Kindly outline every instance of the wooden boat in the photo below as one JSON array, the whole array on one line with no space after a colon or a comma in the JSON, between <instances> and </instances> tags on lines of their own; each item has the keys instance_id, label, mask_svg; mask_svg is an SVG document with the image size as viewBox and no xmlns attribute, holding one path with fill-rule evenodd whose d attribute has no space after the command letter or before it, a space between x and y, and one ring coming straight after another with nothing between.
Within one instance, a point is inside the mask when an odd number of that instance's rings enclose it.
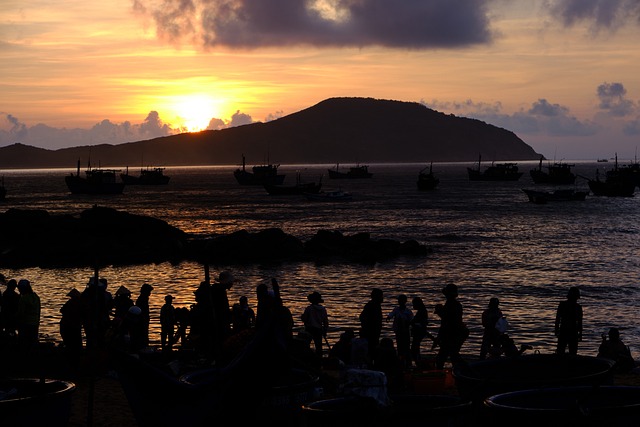
<instances>
[{"instance_id":1,"label":"wooden boat","mask_svg":"<svg viewBox=\"0 0 640 427\"><path fill-rule=\"evenodd\" d=\"M72 173L65 177L66 184L72 194L89 194L93 195L104 194L122 194L125 184L116 180L118 170L112 169L91 168L90 163L86 171L84 177L80 175L80 162L78 159L77 167L77 171L75 175Z\"/></svg>"},{"instance_id":2,"label":"wooden boat","mask_svg":"<svg viewBox=\"0 0 640 427\"><path fill-rule=\"evenodd\" d=\"M592 386L612 383L614 362L608 359L579 355L575 356L551 354L532 354L513 357L479 360L456 364L453 369L453 376L460 395L470 400L481 401L489 396L512 391L546 387L575 386L581 385Z\"/></svg>"},{"instance_id":3,"label":"wooden boat","mask_svg":"<svg viewBox=\"0 0 640 427\"><path fill-rule=\"evenodd\" d=\"M344 201L350 201L353 199L353 195L349 192L344 191L339 189L340 190L326 191L322 191L315 193L304 193L306 198L311 201L335 202Z\"/></svg>"},{"instance_id":4,"label":"wooden boat","mask_svg":"<svg viewBox=\"0 0 640 427\"><path fill-rule=\"evenodd\" d=\"M0 426L43 426L62 427L68 425L71 413L72 396L77 387L73 382L55 379L41 378L2 378L0 382Z\"/></svg>"},{"instance_id":5,"label":"wooden boat","mask_svg":"<svg viewBox=\"0 0 640 427\"><path fill-rule=\"evenodd\" d=\"M561 185L574 184L576 176L571 170L575 165L561 162L555 162L546 166L547 171L543 171L542 162L543 160L541 156L538 168L530 170L530 175L535 184L550 184Z\"/></svg>"},{"instance_id":6,"label":"wooden boat","mask_svg":"<svg viewBox=\"0 0 640 427\"><path fill-rule=\"evenodd\" d=\"M598 170L596 170L596 179L588 179L588 184L591 191L595 196L620 197L631 197L634 195L636 184L637 186L636 179L630 172L627 172L618 167L617 156L616 154L614 168L611 170L606 172L606 177L604 181L600 179L600 175Z\"/></svg>"},{"instance_id":7,"label":"wooden boat","mask_svg":"<svg viewBox=\"0 0 640 427\"><path fill-rule=\"evenodd\" d=\"M589 193L588 191L577 191L573 189L561 189L550 192L539 191L527 189L521 189L527 196L530 202L540 204L544 204L550 202L579 201L584 201Z\"/></svg>"},{"instance_id":8,"label":"wooden boat","mask_svg":"<svg viewBox=\"0 0 640 427\"><path fill-rule=\"evenodd\" d=\"M347 172L343 172L339 170L339 164L336 165L335 169L328 169L329 179L365 179L372 178L372 173L368 172L368 165L360 165L358 164L349 168Z\"/></svg>"},{"instance_id":9,"label":"wooden boat","mask_svg":"<svg viewBox=\"0 0 640 427\"><path fill-rule=\"evenodd\" d=\"M312 182L303 183L298 172L296 177L296 184L290 186L271 184L265 183L264 186L265 190L271 195L301 195L305 193L316 194L322 189L321 177L318 183Z\"/></svg>"},{"instance_id":10,"label":"wooden boat","mask_svg":"<svg viewBox=\"0 0 640 427\"><path fill-rule=\"evenodd\" d=\"M285 178L285 174L278 174L279 165L269 163L265 165L257 165L252 167L252 172L246 171L246 162L244 154L242 157L242 167L235 170L234 172L234 176L240 185L262 185L266 184L275 185L279 185L283 184Z\"/></svg>"},{"instance_id":11,"label":"wooden boat","mask_svg":"<svg viewBox=\"0 0 640 427\"><path fill-rule=\"evenodd\" d=\"M130 175L127 167L124 173L120 174L121 180L127 185L166 185L170 180L169 176L164 175L165 168L161 167L148 168L140 170L140 174L138 176Z\"/></svg>"},{"instance_id":12,"label":"wooden boat","mask_svg":"<svg viewBox=\"0 0 640 427\"><path fill-rule=\"evenodd\" d=\"M477 168L467 168L469 180L474 181L517 181L524 174L518 170L517 163L493 163L484 170L481 170L481 157L480 155Z\"/></svg>"},{"instance_id":13,"label":"wooden boat","mask_svg":"<svg viewBox=\"0 0 640 427\"><path fill-rule=\"evenodd\" d=\"M640 426L640 387L634 386L573 386L568 387L533 389L509 392L488 397L484 403L488 417L497 425L511 424L516 419L518 426L525 427L596 426L619 427Z\"/></svg>"},{"instance_id":14,"label":"wooden boat","mask_svg":"<svg viewBox=\"0 0 640 427\"><path fill-rule=\"evenodd\" d=\"M420 395L400 394L390 396L391 403L387 405L380 405L378 401L372 398L352 395L320 400L306 404L302 408L302 415L303 425L323 427L415 425L443 426L459 426L468 425L472 418L472 403L454 395Z\"/></svg>"},{"instance_id":15,"label":"wooden boat","mask_svg":"<svg viewBox=\"0 0 640 427\"><path fill-rule=\"evenodd\" d=\"M428 169L428 173L426 167L422 169L419 173L417 182L417 186L419 190L432 190L436 188L439 183L439 179L433 174L432 167L432 162Z\"/></svg>"}]
</instances>

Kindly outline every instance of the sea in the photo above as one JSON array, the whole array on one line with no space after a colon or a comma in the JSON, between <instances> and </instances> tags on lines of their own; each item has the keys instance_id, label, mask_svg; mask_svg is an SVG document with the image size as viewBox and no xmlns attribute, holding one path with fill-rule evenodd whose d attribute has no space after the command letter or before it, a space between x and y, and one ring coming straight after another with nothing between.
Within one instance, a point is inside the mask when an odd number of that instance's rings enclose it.
<instances>
[{"instance_id":1,"label":"sea","mask_svg":"<svg viewBox=\"0 0 640 427\"><path fill-rule=\"evenodd\" d=\"M537 204L529 202L522 189L554 190L548 186L533 183L528 172L538 166L538 161L516 161L524 175L516 182L482 182L468 180L467 170L473 163L433 163L432 169L441 182L435 191L419 191L416 184L418 173L429 164L369 164L372 179L350 180L329 179L327 170L335 165L280 165L279 173L286 173L285 184L294 184L298 172L302 181L321 181L324 190L340 189L353 193L353 201L333 202L308 201L304 196L271 196L261 187L238 185L232 173L239 166L167 167L164 172L172 178L167 186L127 186L121 196L86 196L69 194L63 178L74 169L1 170L9 194L0 209L42 209L54 214L77 214L95 205L158 218L195 236L219 235L245 229L250 232L276 227L305 241L321 230L338 231L346 235L369 233L372 239L415 240L431 249L426 256L397 258L373 264L338 262L297 262L209 265L212 279L227 269L237 280L228 293L231 304L244 294L255 309L255 286L278 279L284 301L293 314L296 330L302 327L300 316L308 303L307 295L316 290L321 293L330 318L329 342L334 343L345 328L358 328L358 316L374 287L384 290L384 313L391 312L400 294L422 297L430 311L445 300L441 290L447 283L457 284L470 334L461 351L470 357L479 354L482 333L481 315L491 297L499 297L500 305L509 322L508 332L517 344L530 344L535 352L550 353L555 350L554 322L558 303L566 298L569 287L579 286L584 313L584 333L578 354L595 355L603 333L616 326L636 357L640 351L640 196L627 198L587 196L586 200ZM176 307L188 307L194 303L194 292L203 279L205 266L192 262L124 266L108 266L99 271L113 294L122 284L131 290L135 300L143 283L151 283L151 340L159 343L159 312L166 294L172 294ZM7 278L28 279L42 300L41 339L59 341L60 309L72 287L83 291L94 271L90 268L46 268L0 269ZM575 165L573 171L579 176L574 185L561 187L588 190L587 180L613 167L613 162L564 161ZM435 334L439 323L432 313L428 329ZM430 342L424 342L422 350L426 356L432 353ZM386 322L383 335L392 337L391 322Z\"/></svg>"}]
</instances>

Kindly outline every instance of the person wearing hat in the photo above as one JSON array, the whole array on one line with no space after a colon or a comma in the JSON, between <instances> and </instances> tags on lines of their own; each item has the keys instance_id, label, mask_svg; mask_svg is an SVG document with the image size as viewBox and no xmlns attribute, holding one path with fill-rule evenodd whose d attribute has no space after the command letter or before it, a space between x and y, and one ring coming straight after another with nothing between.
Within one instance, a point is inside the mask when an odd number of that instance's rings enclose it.
<instances>
[{"instance_id":1,"label":"person wearing hat","mask_svg":"<svg viewBox=\"0 0 640 427\"><path fill-rule=\"evenodd\" d=\"M60 333L65 352L72 366L77 366L77 362L79 362L83 347L82 334L83 308L81 294L77 289L73 288L67 295L69 298L63 305L60 310L61 315L60 324Z\"/></svg>"},{"instance_id":2,"label":"person wearing hat","mask_svg":"<svg viewBox=\"0 0 640 427\"><path fill-rule=\"evenodd\" d=\"M556 314L555 325L555 334L557 338L557 354L564 354L567 348L570 355L577 355L578 343L582 340L583 318L583 308L578 302L580 295L580 291L578 287L571 287L567 294L567 299L559 303Z\"/></svg>"},{"instance_id":3,"label":"person wearing hat","mask_svg":"<svg viewBox=\"0 0 640 427\"><path fill-rule=\"evenodd\" d=\"M41 309L41 304L39 296L33 290L28 279L22 279L18 281L17 287L20 294L20 298L18 304L17 318L18 324L18 340L21 350L26 353L30 353L36 351L39 337L39 329Z\"/></svg>"},{"instance_id":4,"label":"person wearing hat","mask_svg":"<svg viewBox=\"0 0 640 427\"><path fill-rule=\"evenodd\" d=\"M458 287L454 284L448 284L441 290L446 299L440 313L441 323L438 335L439 350L436 356L436 367L442 370L447 359L450 359L453 365L461 361L460 350L464 342L468 336L469 331L463 321L463 309L461 304L458 300Z\"/></svg>"},{"instance_id":5,"label":"person wearing hat","mask_svg":"<svg viewBox=\"0 0 640 427\"><path fill-rule=\"evenodd\" d=\"M235 278L231 272L227 271L222 271L212 285L210 289L212 302L216 320L216 347L220 349L223 341L231 335L231 324L232 322L231 309L228 298L227 291L232 287L235 282Z\"/></svg>"},{"instance_id":6,"label":"person wearing hat","mask_svg":"<svg viewBox=\"0 0 640 427\"><path fill-rule=\"evenodd\" d=\"M131 292L128 288L122 285L116 290L113 301L114 311L112 322L112 325L117 327L122 321L125 317L127 313L129 308L135 304L131 298Z\"/></svg>"},{"instance_id":7,"label":"person wearing hat","mask_svg":"<svg viewBox=\"0 0 640 427\"><path fill-rule=\"evenodd\" d=\"M326 334L328 330L329 324L328 316L326 308L322 304L324 301L320 293L314 290L307 298L310 303L305 309L301 317L302 322L304 323L305 331L311 335L315 348L315 352L318 357L322 357L323 345L323 338L326 338Z\"/></svg>"},{"instance_id":8,"label":"person wearing hat","mask_svg":"<svg viewBox=\"0 0 640 427\"><path fill-rule=\"evenodd\" d=\"M484 329L480 352L480 359L485 359L492 348L500 347L500 337L503 333L496 328L497 322L504 316L499 306L499 298L493 297L489 299L488 307L483 312L481 318L481 322Z\"/></svg>"}]
</instances>

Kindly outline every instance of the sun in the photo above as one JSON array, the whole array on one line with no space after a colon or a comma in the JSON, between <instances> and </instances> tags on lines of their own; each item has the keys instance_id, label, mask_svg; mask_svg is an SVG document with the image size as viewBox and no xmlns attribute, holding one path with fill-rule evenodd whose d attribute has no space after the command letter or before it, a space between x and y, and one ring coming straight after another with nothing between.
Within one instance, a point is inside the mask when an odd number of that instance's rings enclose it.
<instances>
[{"instance_id":1,"label":"sun","mask_svg":"<svg viewBox=\"0 0 640 427\"><path fill-rule=\"evenodd\" d=\"M218 118L219 108L221 102L207 95L187 95L176 97L172 103L172 108L181 127L185 128L190 132L195 132L205 130L208 126L212 118Z\"/></svg>"}]
</instances>

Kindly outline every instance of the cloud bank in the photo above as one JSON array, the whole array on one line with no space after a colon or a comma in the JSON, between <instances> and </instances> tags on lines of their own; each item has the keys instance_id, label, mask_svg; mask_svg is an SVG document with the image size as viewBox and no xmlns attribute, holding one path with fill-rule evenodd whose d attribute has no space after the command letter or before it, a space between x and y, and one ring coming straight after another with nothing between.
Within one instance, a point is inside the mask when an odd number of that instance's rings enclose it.
<instances>
[{"instance_id":1,"label":"cloud bank","mask_svg":"<svg viewBox=\"0 0 640 427\"><path fill-rule=\"evenodd\" d=\"M379 46L415 49L447 47L457 47L489 43L492 37L487 11L488 0L254 0L133 0L133 9L139 16L151 19L160 38L176 43L189 43L198 42L207 47L221 46L235 48L279 47L297 45L324 47L350 47Z\"/></svg>"},{"instance_id":2,"label":"cloud bank","mask_svg":"<svg viewBox=\"0 0 640 427\"><path fill-rule=\"evenodd\" d=\"M615 30L621 26L631 22L636 24L640 24L640 0L557 0L549 3L549 8L551 15L559 18L565 26L573 26L581 22L586 22L591 24L592 31L596 32L602 29Z\"/></svg>"}]
</instances>

